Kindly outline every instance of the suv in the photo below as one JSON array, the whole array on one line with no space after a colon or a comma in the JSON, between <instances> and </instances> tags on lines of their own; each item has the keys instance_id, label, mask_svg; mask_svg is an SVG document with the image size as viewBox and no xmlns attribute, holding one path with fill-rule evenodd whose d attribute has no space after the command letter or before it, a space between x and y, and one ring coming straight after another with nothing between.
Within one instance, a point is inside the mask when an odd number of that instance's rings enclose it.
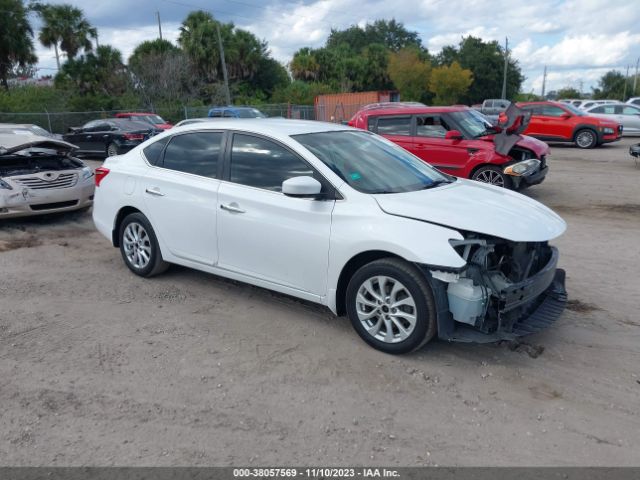
<instances>
[{"instance_id":1,"label":"suv","mask_svg":"<svg viewBox=\"0 0 640 480\"><path fill-rule=\"evenodd\" d=\"M549 146L531 137L521 136L506 154L498 153L494 141L501 128L494 126L480 113L465 106L433 107L406 105L400 105L396 107L376 108L363 108L347 123L351 126L368 130L383 136L401 146L421 159L446 173L507 188L517 189L541 183L549 170L545 160L549 153Z\"/></svg>"},{"instance_id":2,"label":"suv","mask_svg":"<svg viewBox=\"0 0 640 480\"><path fill-rule=\"evenodd\" d=\"M622 126L614 121L591 116L583 110L564 103L548 101L530 102L518 103L517 106L523 110L531 112L531 118L524 133L542 140L557 142L573 142L578 148L592 148L607 143L619 140L622 134Z\"/></svg>"}]
</instances>

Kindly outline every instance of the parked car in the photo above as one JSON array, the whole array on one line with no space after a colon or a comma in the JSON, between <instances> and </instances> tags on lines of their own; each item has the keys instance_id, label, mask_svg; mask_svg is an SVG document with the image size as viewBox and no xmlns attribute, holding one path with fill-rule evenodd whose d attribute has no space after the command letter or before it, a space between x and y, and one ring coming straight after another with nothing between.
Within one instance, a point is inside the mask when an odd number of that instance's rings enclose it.
<instances>
[{"instance_id":1,"label":"parked car","mask_svg":"<svg viewBox=\"0 0 640 480\"><path fill-rule=\"evenodd\" d=\"M173 125L165 120L160 116L154 113L134 112L127 113L117 113L114 118L120 118L127 119L135 121L140 121L148 123L159 129L165 130L169 129L173 127Z\"/></svg>"},{"instance_id":2,"label":"parked car","mask_svg":"<svg viewBox=\"0 0 640 480\"><path fill-rule=\"evenodd\" d=\"M640 106L640 97L631 97L625 102L628 104L636 105Z\"/></svg>"},{"instance_id":3,"label":"parked car","mask_svg":"<svg viewBox=\"0 0 640 480\"><path fill-rule=\"evenodd\" d=\"M601 105L608 104L619 103L621 102L619 100L607 99L604 100L587 100L582 103L581 102L580 108L585 109L585 110L592 107L596 105Z\"/></svg>"},{"instance_id":4,"label":"parked car","mask_svg":"<svg viewBox=\"0 0 640 480\"><path fill-rule=\"evenodd\" d=\"M0 123L0 135L4 134L9 135L14 134L33 135L43 137L62 139L62 135L54 134L39 126L34 124L22 124L4 123Z\"/></svg>"},{"instance_id":5,"label":"parked car","mask_svg":"<svg viewBox=\"0 0 640 480\"><path fill-rule=\"evenodd\" d=\"M573 107L572 105L549 101L525 102L516 104L522 109L531 112L531 118L524 134L546 141L557 142L571 142L580 148L592 148L607 143L619 140L622 134L622 127L618 122L589 115L583 110Z\"/></svg>"},{"instance_id":6,"label":"parked car","mask_svg":"<svg viewBox=\"0 0 640 480\"><path fill-rule=\"evenodd\" d=\"M622 133L624 135L635 136L640 135L640 107L632 104L620 103L615 104L606 104L593 106L585 111L588 115L607 119L621 124L623 128Z\"/></svg>"},{"instance_id":7,"label":"parked car","mask_svg":"<svg viewBox=\"0 0 640 480\"><path fill-rule=\"evenodd\" d=\"M175 127L178 127L192 124L197 123L201 123L206 122L215 121L221 117L212 118L214 117L201 117L199 118L189 118L181 121L176 124Z\"/></svg>"},{"instance_id":8,"label":"parked car","mask_svg":"<svg viewBox=\"0 0 640 480\"><path fill-rule=\"evenodd\" d=\"M557 319L565 305L564 271L557 269L558 250L547 243L564 232L566 223L547 207L521 194L443 174L393 143L369 132L329 123L277 119L267 122L260 120L224 120L175 128L148 141L122 156L110 158L96 170L96 198L93 215L96 228L119 249L124 262L133 273L147 278L160 273L173 263L256 285L328 306L335 315L347 314L358 334L372 346L389 353L403 353L419 348L435 336L452 341L492 341L537 332Z\"/></svg>"},{"instance_id":9,"label":"parked car","mask_svg":"<svg viewBox=\"0 0 640 480\"><path fill-rule=\"evenodd\" d=\"M505 99L485 99L479 108L471 107L477 110L484 115L489 118L490 121L495 122L497 119L500 113L504 112L507 109L511 102Z\"/></svg>"},{"instance_id":10,"label":"parked car","mask_svg":"<svg viewBox=\"0 0 640 480\"><path fill-rule=\"evenodd\" d=\"M126 152L162 130L152 126L147 123L116 118L92 120L81 127L71 127L69 132L63 135L63 140L77 145L79 154L90 154L112 156L121 154Z\"/></svg>"},{"instance_id":11,"label":"parked car","mask_svg":"<svg viewBox=\"0 0 640 480\"><path fill-rule=\"evenodd\" d=\"M426 162L449 174L514 189L524 188L542 182L548 172L547 158L549 154L549 147L545 143L529 137L521 136L515 145L506 152L500 153L496 150L495 138L500 129L493 125L480 113L465 106L446 107L404 106L400 108L386 108L382 109L362 108L349 122L350 126L368 130L383 136L396 143Z\"/></svg>"},{"instance_id":12,"label":"parked car","mask_svg":"<svg viewBox=\"0 0 640 480\"><path fill-rule=\"evenodd\" d=\"M80 160L72 156L75 146L63 141L45 136L0 133L0 219L82 209L92 205L94 192L93 171Z\"/></svg>"},{"instance_id":13,"label":"parked car","mask_svg":"<svg viewBox=\"0 0 640 480\"><path fill-rule=\"evenodd\" d=\"M209 110L208 115L209 117L224 118L267 118L267 115L255 108L249 107L241 107L227 106L225 107L215 107Z\"/></svg>"}]
</instances>

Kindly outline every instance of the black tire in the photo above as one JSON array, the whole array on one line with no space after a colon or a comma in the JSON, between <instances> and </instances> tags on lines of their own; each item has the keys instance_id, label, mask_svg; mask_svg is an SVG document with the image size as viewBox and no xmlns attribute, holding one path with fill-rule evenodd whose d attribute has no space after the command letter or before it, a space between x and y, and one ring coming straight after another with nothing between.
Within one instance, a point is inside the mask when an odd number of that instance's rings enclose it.
<instances>
[{"instance_id":1,"label":"black tire","mask_svg":"<svg viewBox=\"0 0 640 480\"><path fill-rule=\"evenodd\" d=\"M346 310L353 327L363 340L374 348L390 354L403 354L419 349L434 337L437 329L435 300L431 289L426 279L417 267L403 260L395 258L385 258L363 265L351 278L346 291ZM379 294L384 289L387 302L387 311L383 312L384 304L376 307L379 313L369 319L363 320L359 317L359 307L372 308L366 312L360 310L360 315L368 316L376 309L362 304L359 296L367 281L378 278L384 279L384 285L377 284ZM389 301L393 293L392 288L398 284L403 288L398 292L400 304L408 298L414 302L413 314L415 323L411 330L408 326L406 315L410 315L412 310L410 306L406 305L391 309L390 305L395 304ZM386 337L390 325L392 335L398 335L391 341L384 341L374 335ZM399 321L409 333L404 337L398 326ZM368 301L375 296L363 298ZM402 307L405 311L397 313ZM375 289L376 283L370 284ZM398 295L393 300L398 301Z\"/></svg>"},{"instance_id":2,"label":"black tire","mask_svg":"<svg viewBox=\"0 0 640 480\"><path fill-rule=\"evenodd\" d=\"M144 277L151 277L159 274L165 271L170 265L163 260L157 240L153 229L147 218L140 212L128 214L121 223L119 231L119 241L121 254L124 262L131 271L137 275ZM139 227L144 231L144 235L139 235L138 251L143 249L146 254L140 253L141 256L136 257L135 252L131 250L131 242L130 238L131 230L127 230L130 225L132 230L140 232ZM143 261L148 255L148 260L143 263ZM136 259L141 260L136 264ZM129 257L133 254L133 259Z\"/></svg>"},{"instance_id":3,"label":"black tire","mask_svg":"<svg viewBox=\"0 0 640 480\"><path fill-rule=\"evenodd\" d=\"M509 189L513 189L513 182L509 175L504 174L503 168L493 165L486 165L477 169L472 175L471 179L483 183L487 183Z\"/></svg>"},{"instance_id":4,"label":"black tire","mask_svg":"<svg viewBox=\"0 0 640 480\"><path fill-rule=\"evenodd\" d=\"M107 157L109 157L119 155L119 151L118 146L114 143L112 142L107 145L106 149L106 153Z\"/></svg>"},{"instance_id":5,"label":"black tire","mask_svg":"<svg viewBox=\"0 0 640 480\"><path fill-rule=\"evenodd\" d=\"M596 147L598 144L598 138L596 132L588 128L584 128L577 131L574 136L574 142L577 147L583 149L590 149Z\"/></svg>"}]
</instances>

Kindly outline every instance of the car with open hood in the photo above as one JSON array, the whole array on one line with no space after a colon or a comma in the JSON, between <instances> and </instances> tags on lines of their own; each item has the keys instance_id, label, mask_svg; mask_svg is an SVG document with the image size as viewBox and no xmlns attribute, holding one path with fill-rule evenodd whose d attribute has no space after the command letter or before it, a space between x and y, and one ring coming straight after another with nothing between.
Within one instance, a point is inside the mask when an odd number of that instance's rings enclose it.
<instances>
[{"instance_id":1,"label":"car with open hood","mask_svg":"<svg viewBox=\"0 0 640 480\"><path fill-rule=\"evenodd\" d=\"M71 127L67 133L62 136L64 140L78 146L77 154L99 156L99 157L119 155L128 151L141 143L145 140L163 131L146 122L119 118L109 118L90 121L80 127Z\"/></svg>"},{"instance_id":2,"label":"car with open hood","mask_svg":"<svg viewBox=\"0 0 640 480\"><path fill-rule=\"evenodd\" d=\"M399 145L431 165L448 174L516 190L541 183L548 173L549 147L543 142L520 134L522 129L507 132L476 110L464 106L430 107L409 103L362 107L351 119L347 125L377 133ZM508 110L514 119L519 113L510 103ZM511 137L508 141L504 141L507 136Z\"/></svg>"},{"instance_id":3,"label":"car with open hood","mask_svg":"<svg viewBox=\"0 0 640 480\"><path fill-rule=\"evenodd\" d=\"M76 146L55 138L32 135L0 134L0 219L82 209L91 206L95 189L92 169L73 156Z\"/></svg>"},{"instance_id":4,"label":"car with open hood","mask_svg":"<svg viewBox=\"0 0 640 480\"><path fill-rule=\"evenodd\" d=\"M565 222L551 210L536 201L509 190L444 174L387 139L367 131L329 123L293 120L223 120L177 127L149 140L124 155L109 158L96 171L96 195L93 217L97 229L118 249L126 266L135 274L147 278L162 272L173 263L248 283L325 305L337 315L347 314L356 332L371 346L389 353L402 353L417 349L436 336L451 341L493 342L539 331L558 319L565 305L564 271L558 269L559 251L549 243L565 231Z\"/></svg>"}]
</instances>

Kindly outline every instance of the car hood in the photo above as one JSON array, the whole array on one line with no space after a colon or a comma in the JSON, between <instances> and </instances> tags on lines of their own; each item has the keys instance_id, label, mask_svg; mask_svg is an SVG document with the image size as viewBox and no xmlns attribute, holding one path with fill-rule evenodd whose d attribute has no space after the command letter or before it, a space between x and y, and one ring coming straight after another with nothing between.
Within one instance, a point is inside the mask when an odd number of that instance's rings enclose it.
<instances>
[{"instance_id":1,"label":"car hood","mask_svg":"<svg viewBox=\"0 0 640 480\"><path fill-rule=\"evenodd\" d=\"M0 135L0 155L9 155L30 148L39 148L52 149L61 152L70 152L78 148L75 145L55 138L32 135Z\"/></svg>"},{"instance_id":2,"label":"car hood","mask_svg":"<svg viewBox=\"0 0 640 480\"><path fill-rule=\"evenodd\" d=\"M384 213L438 224L460 230L475 232L514 241L537 242L550 240L559 236L566 230L566 224L561 217L542 204L523 195L501 188L478 182L458 178L454 183L430 189L396 194L378 194L373 196Z\"/></svg>"},{"instance_id":3,"label":"car hood","mask_svg":"<svg viewBox=\"0 0 640 480\"><path fill-rule=\"evenodd\" d=\"M530 150L536 154L537 158L539 158L543 155L547 155L550 149L548 145L544 142L532 137L525 135L520 135L520 138L516 144L517 146L525 148Z\"/></svg>"}]
</instances>

